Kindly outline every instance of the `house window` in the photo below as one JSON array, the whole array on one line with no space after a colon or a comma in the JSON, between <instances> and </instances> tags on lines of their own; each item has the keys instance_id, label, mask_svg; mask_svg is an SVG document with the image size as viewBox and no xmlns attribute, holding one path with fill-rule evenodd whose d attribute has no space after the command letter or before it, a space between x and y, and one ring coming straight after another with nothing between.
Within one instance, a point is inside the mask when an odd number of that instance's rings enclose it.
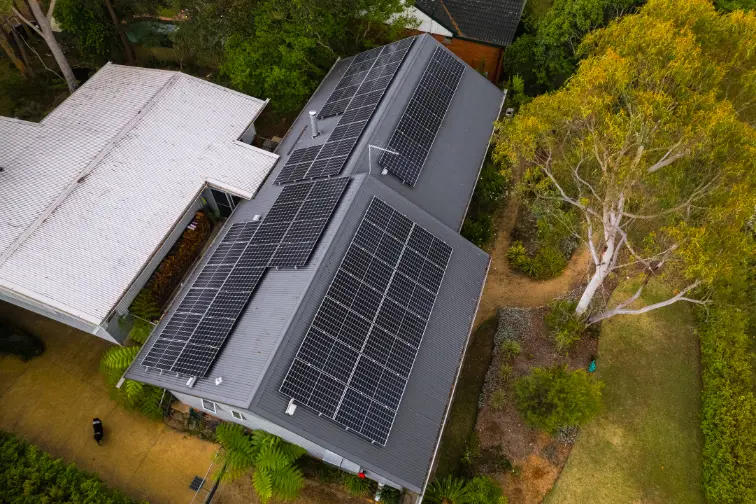
<instances>
[{"instance_id":1,"label":"house window","mask_svg":"<svg viewBox=\"0 0 756 504\"><path fill-rule=\"evenodd\" d=\"M216 405L214 402L203 399L202 400L202 405L203 409L210 412L214 414L216 413Z\"/></svg>"},{"instance_id":2,"label":"house window","mask_svg":"<svg viewBox=\"0 0 756 504\"><path fill-rule=\"evenodd\" d=\"M245 420L245 418L243 414L235 410L231 410L232 416L238 420Z\"/></svg>"},{"instance_id":3,"label":"house window","mask_svg":"<svg viewBox=\"0 0 756 504\"><path fill-rule=\"evenodd\" d=\"M237 197L215 189L211 189L211 192L219 211L220 215L225 218L229 217L236 205L241 199Z\"/></svg>"}]
</instances>

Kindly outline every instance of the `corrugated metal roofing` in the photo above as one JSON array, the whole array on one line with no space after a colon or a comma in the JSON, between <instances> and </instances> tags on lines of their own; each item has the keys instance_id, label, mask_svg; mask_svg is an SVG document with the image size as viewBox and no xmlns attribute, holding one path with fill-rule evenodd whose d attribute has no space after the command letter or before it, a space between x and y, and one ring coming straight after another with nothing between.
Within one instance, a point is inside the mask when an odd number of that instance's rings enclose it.
<instances>
[{"instance_id":1,"label":"corrugated metal roofing","mask_svg":"<svg viewBox=\"0 0 756 504\"><path fill-rule=\"evenodd\" d=\"M0 176L0 268L0 286L58 307L94 324L103 321L209 179L246 197L253 196L277 160L276 155L235 141L263 108L265 102L180 73L108 64L39 124L23 123L2 118L0 125L3 143L9 138L11 155L0 157L5 170Z\"/></svg>"},{"instance_id":2,"label":"corrugated metal roofing","mask_svg":"<svg viewBox=\"0 0 756 504\"><path fill-rule=\"evenodd\" d=\"M416 0L415 7L458 36L500 46L506 46L512 42L524 8L526 0Z\"/></svg>"},{"instance_id":3,"label":"corrugated metal roofing","mask_svg":"<svg viewBox=\"0 0 756 504\"><path fill-rule=\"evenodd\" d=\"M493 125L502 105L503 93L472 69L467 67L416 188L404 187L394 176L368 172L368 145L385 146L426 66L434 49L440 46L430 35L418 37L346 164L342 175L353 178L306 269L268 271L232 332L207 378L197 379L193 387L186 387L186 379L146 370L139 364L153 341L148 342L125 377L247 409L416 492L423 488L446 410L487 271L488 255L458 235L486 150ZM378 447L301 407L292 418L283 414L288 399L277 390L369 202L375 194L455 248L406 392L386 447ZM300 114L278 149L281 159L255 198L238 206L229 222L247 221L257 214L264 216L282 188L272 183L293 149L325 142L339 120L335 117L319 121L320 136L314 140L308 133L308 110L320 110L351 61L347 59L337 63ZM373 166L381 151L373 151ZM214 385L217 376L224 378L220 385ZM193 282L188 280L184 293Z\"/></svg>"}]
</instances>

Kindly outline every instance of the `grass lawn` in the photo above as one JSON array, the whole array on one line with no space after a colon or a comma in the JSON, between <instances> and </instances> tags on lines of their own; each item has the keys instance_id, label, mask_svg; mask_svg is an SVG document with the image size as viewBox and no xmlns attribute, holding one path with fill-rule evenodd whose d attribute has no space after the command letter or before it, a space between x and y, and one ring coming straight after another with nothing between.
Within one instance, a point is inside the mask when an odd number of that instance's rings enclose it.
<instances>
[{"instance_id":1,"label":"grass lawn","mask_svg":"<svg viewBox=\"0 0 756 504\"><path fill-rule=\"evenodd\" d=\"M451 474L456 475L459 470L460 461L466 445L475 427L478 410L478 402L489 366L492 358L494 337L499 319L495 316L482 323L472 336L463 365L439 449L435 477L442 478Z\"/></svg>"},{"instance_id":2,"label":"grass lawn","mask_svg":"<svg viewBox=\"0 0 756 504\"><path fill-rule=\"evenodd\" d=\"M563 504L593 502L620 504L704 503L701 479L702 436L699 425L700 397L699 343L693 332L693 323L689 306L679 303L644 315L617 317L603 323L599 344L598 377L605 382L603 412L581 430L570 457L557 483L545 500L545 504ZM668 293L658 285L650 284L642 300L646 303L663 300ZM613 294L613 303L630 295L633 285L625 285Z\"/></svg>"}]
</instances>

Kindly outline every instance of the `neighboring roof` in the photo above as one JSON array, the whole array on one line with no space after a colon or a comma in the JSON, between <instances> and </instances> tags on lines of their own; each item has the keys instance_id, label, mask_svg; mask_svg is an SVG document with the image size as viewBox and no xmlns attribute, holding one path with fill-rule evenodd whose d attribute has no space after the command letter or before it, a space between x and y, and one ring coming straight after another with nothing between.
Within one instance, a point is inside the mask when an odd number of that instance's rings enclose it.
<instances>
[{"instance_id":1,"label":"neighboring roof","mask_svg":"<svg viewBox=\"0 0 756 504\"><path fill-rule=\"evenodd\" d=\"M378 176L378 150L372 150L373 173L368 173L368 144L385 147L435 48L441 45L427 35L418 36L341 173L352 178L306 267L296 270L267 270L207 377L197 379L192 388L186 386L186 379L146 369L138 364L154 342L153 335L125 377L253 411L384 477L419 492L423 487L453 384L486 275L488 256L457 233L464 217L503 97L501 91L467 66L415 189L403 185L394 175ZM351 240L372 196L377 196L455 248L451 260L393 428L385 448L375 445L302 407L292 418L283 414L288 398L278 392L281 381ZM248 221L258 214L264 218L282 188L272 183L294 149L326 142L339 118L331 117L318 122L321 135L313 140L307 131L309 119L306 111L320 109L349 65L351 58L338 62L309 101L278 148L282 158L254 199L239 205L228 223ZM221 238L220 234L173 305L178 305ZM170 317L170 311L155 331L156 336ZM221 385L214 385L217 376L223 376Z\"/></svg>"},{"instance_id":2,"label":"neighboring roof","mask_svg":"<svg viewBox=\"0 0 756 504\"><path fill-rule=\"evenodd\" d=\"M523 11L526 0L416 0L415 7L458 36L464 38L483 42L494 45L503 46L509 45L513 39Z\"/></svg>"},{"instance_id":3,"label":"neighboring roof","mask_svg":"<svg viewBox=\"0 0 756 504\"><path fill-rule=\"evenodd\" d=\"M38 124L0 117L0 207L0 287L66 312L94 325L103 321L205 185L210 183L249 199L255 194L279 156L236 141L255 117L264 109L265 102L181 73L108 64Z\"/></svg>"}]
</instances>

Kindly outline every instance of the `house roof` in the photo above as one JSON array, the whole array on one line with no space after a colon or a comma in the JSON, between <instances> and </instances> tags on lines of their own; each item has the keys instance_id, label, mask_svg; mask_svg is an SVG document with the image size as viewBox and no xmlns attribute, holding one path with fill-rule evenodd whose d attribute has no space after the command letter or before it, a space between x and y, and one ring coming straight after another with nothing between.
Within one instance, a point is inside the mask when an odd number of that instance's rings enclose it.
<instances>
[{"instance_id":1,"label":"house roof","mask_svg":"<svg viewBox=\"0 0 756 504\"><path fill-rule=\"evenodd\" d=\"M502 92L467 66L416 186L411 188L392 175L380 176L375 149L370 160L367 145L386 146L435 48L440 46L431 36L418 36L347 162L341 175L352 178L306 267L295 270L268 270L233 330L207 377L197 379L191 388L186 386L186 379L142 368L139 355L125 377L249 410L288 429L384 477L419 492L423 488L455 378L486 275L488 256L458 234L487 148L493 124L502 106ZM417 359L386 447L378 447L301 407L293 417L283 414L288 398L278 392L285 373L317 310L372 196L377 196L455 248ZM338 62L319 87L278 148L282 158L254 199L238 206L229 223L249 221L256 215L264 216L282 189L273 183L292 150L327 141L339 118L333 117L319 121L321 135L314 140L306 131L309 119L305 111L320 109L349 65L351 58ZM201 262L173 306L177 306L203 266ZM140 353L145 356L154 341L153 337ZM203 259L207 260L219 242L218 238ZM170 316L170 311L155 331L156 335ZM222 376L222 384L215 385L215 377Z\"/></svg>"},{"instance_id":2,"label":"house roof","mask_svg":"<svg viewBox=\"0 0 756 504\"><path fill-rule=\"evenodd\" d=\"M107 64L39 124L0 117L0 206L0 288L51 306L93 325L101 324L206 184L213 184L243 197L252 198L279 156L236 141L267 103L178 72Z\"/></svg>"},{"instance_id":3,"label":"house roof","mask_svg":"<svg viewBox=\"0 0 756 504\"><path fill-rule=\"evenodd\" d=\"M523 11L526 0L416 0L415 7L429 16L450 31L460 37L499 46L509 45L513 39Z\"/></svg>"}]
</instances>

